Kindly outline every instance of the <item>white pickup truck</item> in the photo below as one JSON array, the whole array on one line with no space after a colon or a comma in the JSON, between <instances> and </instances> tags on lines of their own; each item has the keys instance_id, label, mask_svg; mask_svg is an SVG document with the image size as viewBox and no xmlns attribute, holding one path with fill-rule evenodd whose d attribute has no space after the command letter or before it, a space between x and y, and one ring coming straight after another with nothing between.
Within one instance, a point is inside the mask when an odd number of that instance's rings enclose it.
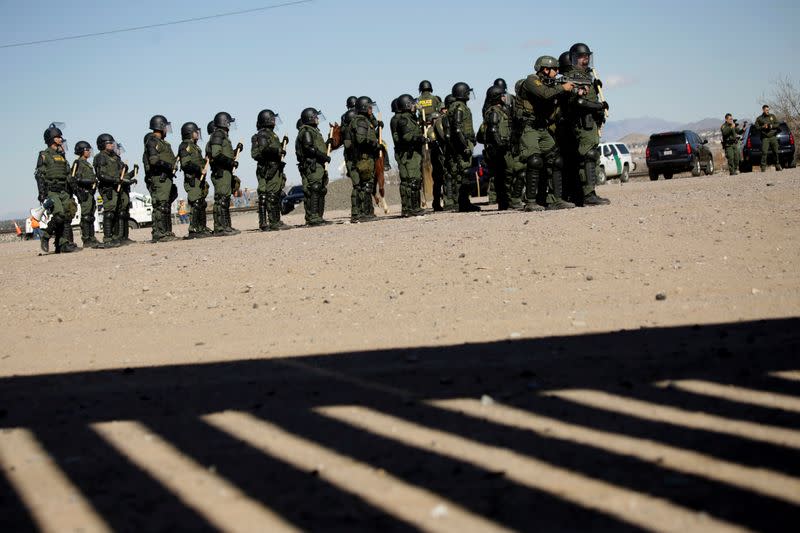
<instances>
[{"instance_id":1,"label":"white pickup truck","mask_svg":"<svg viewBox=\"0 0 800 533\"><path fill-rule=\"evenodd\" d=\"M597 172L598 183L603 184L607 179L618 178L623 183L628 182L630 173L634 171L636 166L626 145L623 143L615 142L617 143L600 143L599 148L601 153Z\"/></svg>"}]
</instances>

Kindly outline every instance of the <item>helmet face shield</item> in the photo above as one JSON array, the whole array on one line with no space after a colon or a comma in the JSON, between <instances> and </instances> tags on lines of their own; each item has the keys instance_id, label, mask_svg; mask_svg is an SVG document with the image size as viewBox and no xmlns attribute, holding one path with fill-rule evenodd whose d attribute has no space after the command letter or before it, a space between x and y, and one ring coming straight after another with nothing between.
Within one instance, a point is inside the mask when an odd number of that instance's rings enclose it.
<instances>
[{"instance_id":1,"label":"helmet face shield","mask_svg":"<svg viewBox=\"0 0 800 533\"><path fill-rule=\"evenodd\" d=\"M283 122L279 114L275 114L274 117L275 127L278 127L283 125Z\"/></svg>"},{"instance_id":2,"label":"helmet face shield","mask_svg":"<svg viewBox=\"0 0 800 533\"><path fill-rule=\"evenodd\" d=\"M167 122L165 127L164 132L166 134L172 134L173 132L172 127L170 122Z\"/></svg>"},{"instance_id":3,"label":"helmet face shield","mask_svg":"<svg viewBox=\"0 0 800 533\"><path fill-rule=\"evenodd\" d=\"M323 123L323 122L327 121L327 119L324 113L320 110L318 110L317 113L317 124Z\"/></svg>"},{"instance_id":4,"label":"helmet face shield","mask_svg":"<svg viewBox=\"0 0 800 533\"><path fill-rule=\"evenodd\" d=\"M238 130L238 126L235 118L231 117L229 127L229 131L236 131Z\"/></svg>"},{"instance_id":5,"label":"helmet face shield","mask_svg":"<svg viewBox=\"0 0 800 533\"><path fill-rule=\"evenodd\" d=\"M122 157L126 152L126 150L122 143L114 142L110 143L108 143L113 145L113 151L120 157Z\"/></svg>"},{"instance_id":6,"label":"helmet face shield","mask_svg":"<svg viewBox=\"0 0 800 533\"><path fill-rule=\"evenodd\" d=\"M581 68L592 69L594 66L594 53L586 53L578 52L571 54L570 58L572 66Z\"/></svg>"}]
</instances>

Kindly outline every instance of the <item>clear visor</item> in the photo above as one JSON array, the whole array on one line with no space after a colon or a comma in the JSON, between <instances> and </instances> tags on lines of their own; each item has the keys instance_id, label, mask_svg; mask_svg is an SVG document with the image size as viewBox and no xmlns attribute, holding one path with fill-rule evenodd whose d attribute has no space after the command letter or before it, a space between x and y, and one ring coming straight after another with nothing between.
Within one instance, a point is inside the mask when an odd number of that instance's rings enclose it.
<instances>
[{"instance_id":1,"label":"clear visor","mask_svg":"<svg viewBox=\"0 0 800 533\"><path fill-rule=\"evenodd\" d=\"M62 133L66 128L66 123L64 122L52 122L50 125L50 127L58 128L58 129L62 130Z\"/></svg>"},{"instance_id":2,"label":"clear visor","mask_svg":"<svg viewBox=\"0 0 800 533\"><path fill-rule=\"evenodd\" d=\"M61 147L65 154L66 153L69 151L69 144L67 139L62 137L62 142L60 146L62 146Z\"/></svg>"},{"instance_id":3,"label":"clear visor","mask_svg":"<svg viewBox=\"0 0 800 533\"><path fill-rule=\"evenodd\" d=\"M172 134L173 130L172 131L172 126L170 122L167 122L167 123L164 130L165 134Z\"/></svg>"},{"instance_id":4,"label":"clear visor","mask_svg":"<svg viewBox=\"0 0 800 533\"><path fill-rule=\"evenodd\" d=\"M126 150L122 143L118 143L114 142L116 143L111 143L113 146L113 150L118 156L122 157L126 152Z\"/></svg>"},{"instance_id":5,"label":"clear visor","mask_svg":"<svg viewBox=\"0 0 800 533\"><path fill-rule=\"evenodd\" d=\"M232 117L230 120L229 127L229 131L237 131L238 129L237 122L236 124L236 119Z\"/></svg>"},{"instance_id":6,"label":"clear visor","mask_svg":"<svg viewBox=\"0 0 800 533\"><path fill-rule=\"evenodd\" d=\"M193 132L192 137L195 140L202 141L203 139L202 131L199 129L197 129Z\"/></svg>"},{"instance_id":7,"label":"clear visor","mask_svg":"<svg viewBox=\"0 0 800 533\"><path fill-rule=\"evenodd\" d=\"M275 114L274 119L276 128L283 125L283 122L279 114Z\"/></svg>"},{"instance_id":8,"label":"clear visor","mask_svg":"<svg viewBox=\"0 0 800 533\"><path fill-rule=\"evenodd\" d=\"M91 147L87 147L82 153L82 155L84 155L88 158L92 157L92 156L94 152L92 148ZM88 151L88 155L87 153Z\"/></svg>"},{"instance_id":9,"label":"clear visor","mask_svg":"<svg viewBox=\"0 0 800 533\"><path fill-rule=\"evenodd\" d=\"M373 114L378 114L382 112L378 103L374 101L372 101L371 103L370 101L370 106L372 109Z\"/></svg>"},{"instance_id":10,"label":"clear visor","mask_svg":"<svg viewBox=\"0 0 800 533\"><path fill-rule=\"evenodd\" d=\"M323 123L327 121L327 119L325 115L322 111L317 111L318 124L319 123Z\"/></svg>"},{"instance_id":11,"label":"clear visor","mask_svg":"<svg viewBox=\"0 0 800 533\"><path fill-rule=\"evenodd\" d=\"M581 68L592 69L594 66L594 54L592 53L589 54L581 53L571 55L571 62L573 66Z\"/></svg>"},{"instance_id":12,"label":"clear visor","mask_svg":"<svg viewBox=\"0 0 800 533\"><path fill-rule=\"evenodd\" d=\"M476 99L476 95L474 89L470 88L468 95L470 100L474 100Z\"/></svg>"}]
</instances>

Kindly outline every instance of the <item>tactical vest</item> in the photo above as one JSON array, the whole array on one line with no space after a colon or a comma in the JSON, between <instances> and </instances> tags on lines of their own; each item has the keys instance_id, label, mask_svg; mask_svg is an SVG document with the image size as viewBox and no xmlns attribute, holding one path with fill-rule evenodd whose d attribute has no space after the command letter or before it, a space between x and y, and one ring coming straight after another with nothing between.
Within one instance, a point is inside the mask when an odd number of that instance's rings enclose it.
<instances>
[{"instance_id":1,"label":"tactical vest","mask_svg":"<svg viewBox=\"0 0 800 533\"><path fill-rule=\"evenodd\" d=\"M65 189L67 183L67 179L70 174L70 168L63 154L49 148L40 152L40 158L42 158L42 166L44 170L44 177L49 189L57 192Z\"/></svg>"},{"instance_id":2,"label":"tactical vest","mask_svg":"<svg viewBox=\"0 0 800 533\"><path fill-rule=\"evenodd\" d=\"M518 88L516 97L513 100L513 115L517 123L521 124L535 119L535 114L532 101L532 97L524 87L524 80L519 80L523 83L517 83Z\"/></svg>"},{"instance_id":3,"label":"tactical vest","mask_svg":"<svg viewBox=\"0 0 800 533\"><path fill-rule=\"evenodd\" d=\"M426 91L426 92L421 93L418 99L419 115L421 120L423 115L423 110L425 114L425 120L429 123L436 119L439 116L441 107L441 101L438 96L436 96L431 93Z\"/></svg>"}]
</instances>

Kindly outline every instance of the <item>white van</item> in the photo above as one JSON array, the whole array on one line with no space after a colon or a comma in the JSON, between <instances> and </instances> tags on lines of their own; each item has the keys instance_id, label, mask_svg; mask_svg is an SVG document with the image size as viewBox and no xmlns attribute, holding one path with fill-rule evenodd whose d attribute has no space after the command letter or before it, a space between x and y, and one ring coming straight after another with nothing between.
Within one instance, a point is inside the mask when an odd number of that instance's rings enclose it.
<instances>
[{"instance_id":1,"label":"white van","mask_svg":"<svg viewBox=\"0 0 800 533\"><path fill-rule=\"evenodd\" d=\"M633 161L630 152L624 143L600 143L599 148L601 153L599 162L597 178L600 184L604 183L607 179L618 178L623 183L628 182L630 173L635 171L636 165Z\"/></svg>"}]
</instances>

